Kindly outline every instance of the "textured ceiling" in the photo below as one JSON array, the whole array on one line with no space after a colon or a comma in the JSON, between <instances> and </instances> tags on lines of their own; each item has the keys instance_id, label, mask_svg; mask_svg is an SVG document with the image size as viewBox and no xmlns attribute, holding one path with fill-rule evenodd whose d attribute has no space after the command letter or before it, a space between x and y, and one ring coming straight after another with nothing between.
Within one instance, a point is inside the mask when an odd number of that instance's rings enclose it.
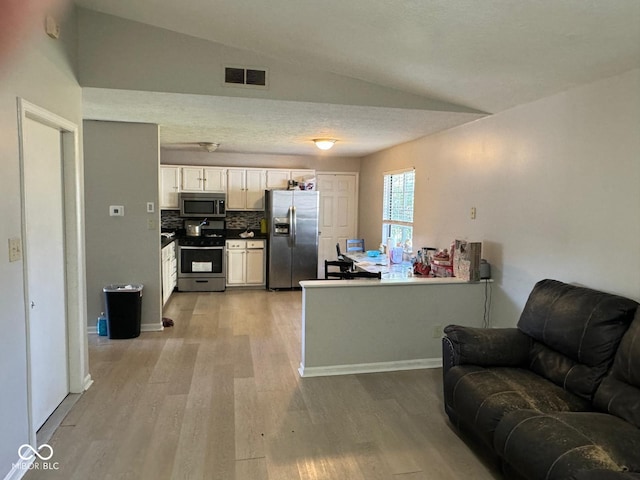
<instances>
[{"instance_id":1,"label":"textured ceiling","mask_svg":"<svg viewBox=\"0 0 640 480\"><path fill-rule=\"evenodd\" d=\"M82 90L85 115L94 119L160 124L161 142L164 148L191 149L200 141L214 141L221 144L220 151L280 154L318 154L319 150L314 146L308 132L317 131L316 138L339 138L338 142L330 152L342 156L361 156L478 118L479 114L357 106L196 95L119 91L115 92L107 89L87 88Z\"/></svg>"},{"instance_id":2,"label":"textured ceiling","mask_svg":"<svg viewBox=\"0 0 640 480\"><path fill-rule=\"evenodd\" d=\"M347 0L269 0L182 0L75 0L80 6L301 65L490 113L494 113L585 83L640 67L640 1L636 0ZM128 120L161 123L160 119L182 119L161 128L162 144L193 140L208 131L215 131L215 141L232 146L233 151L309 154L308 138L302 139L296 126L328 128L341 140L331 152L336 155L362 155L476 118L470 114L451 114L429 111L358 107L242 99L173 97L164 110L155 108L153 95L135 96L133 92L119 104L113 93L89 88L85 95L87 112L114 117L140 116ZM249 125L233 124L234 113L251 110L257 119ZM225 113L228 120L196 112L202 104L211 104ZM145 105L146 113L126 105Z\"/></svg>"}]
</instances>

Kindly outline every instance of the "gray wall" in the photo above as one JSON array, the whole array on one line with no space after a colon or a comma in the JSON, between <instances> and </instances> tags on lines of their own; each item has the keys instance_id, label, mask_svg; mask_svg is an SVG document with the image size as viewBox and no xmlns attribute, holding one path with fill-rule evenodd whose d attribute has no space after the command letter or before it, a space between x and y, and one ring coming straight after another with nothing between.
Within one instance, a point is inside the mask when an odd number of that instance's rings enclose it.
<instances>
[{"instance_id":1,"label":"gray wall","mask_svg":"<svg viewBox=\"0 0 640 480\"><path fill-rule=\"evenodd\" d=\"M363 159L360 177L360 200L368 199L371 207L360 211L360 232L370 244L379 242L381 229L382 177L384 171L416 166L416 183L414 246L446 247L454 237L483 242L483 256L491 262L494 279L494 320L496 324L514 325L534 283L544 278L555 278L640 299L640 251L637 244L640 233L640 69L586 85L449 130L380 152ZM470 207L477 207L477 219L470 220Z\"/></svg>"},{"instance_id":2,"label":"gray wall","mask_svg":"<svg viewBox=\"0 0 640 480\"><path fill-rule=\"evenodd\" d=\"M152 330L161 328L161 287L160 244L158 198L159 142L158 125L111 122L85 121L84 126L87 283L88 324L93 327L100 312L105 310L103 290L104 285L116 283L140 283L144 285L142 305L142 317L143 329ZM125 217L109 217L109 205L124 205ZM155 213L147 213L146 208L147 201L155 203Z\"/></svg>"},{"instance_id":3,"label":"gray wall","mask_svg":"<svg viewBox=\"0 0 640 480\"><path fill-rule=\"evenodd\" d=\"M30 44L22 46L15 54L13 60L0 66L0 189L2 196L0 208L0 383L3 393L0 397L0 478L4 478L11 470L12 464L18 461L18 446L29 441L27 406L27 347L23 281L24 275L22 262L9 263L7 246L9 238L22 238L21 214L20 173L16 98L21 97L70 121L81 127L81 90L75 78L75 46L76 42L75 19L71 14L69 19L63 23L60 40L56 42L40 30L35 33Z\"/></svg>"}]
</instances>

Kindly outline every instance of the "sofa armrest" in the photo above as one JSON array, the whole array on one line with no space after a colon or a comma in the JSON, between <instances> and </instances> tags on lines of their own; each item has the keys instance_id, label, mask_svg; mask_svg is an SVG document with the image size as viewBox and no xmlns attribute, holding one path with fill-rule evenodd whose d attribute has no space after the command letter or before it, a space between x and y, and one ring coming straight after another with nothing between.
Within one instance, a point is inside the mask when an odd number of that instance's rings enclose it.
<instances>
[{"instance_id":1,"label":"sofa armrest","mask_svg":"<svg viewBox=\"0 0 640 480\"><path fill-rule=\"evenodd\" d=\"M640 480L640 473L628 472L621 472L609 470L603 470L599 469L597 470L585 470L579 471L569 477L570 480Z\"/></svg>"},{"instance_id":2,"label":"sofa armrest","mask_svg":"<svg viewBox=\"0 0 640 480\"><path fill-rule=\"evenodd\" d=\"M453 365L468 364L480 366L494 366L517 367L527 363L533 339L516 328L505 328L497 329L466 327L455 325L450 325L444 328L445 337L443 339L443 368L445 374Z\"/></svg>"}]
</instances>

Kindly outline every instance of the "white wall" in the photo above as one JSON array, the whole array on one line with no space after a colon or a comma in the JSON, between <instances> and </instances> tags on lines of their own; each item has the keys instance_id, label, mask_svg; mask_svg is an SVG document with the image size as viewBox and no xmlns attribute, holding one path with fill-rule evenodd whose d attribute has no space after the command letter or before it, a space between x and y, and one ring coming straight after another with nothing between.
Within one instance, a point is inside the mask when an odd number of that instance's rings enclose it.
<instances>
[{"instance_id":1,"label":"white wall","mask_svg":"<svg viewBox=\"0 0 640 480\"><path fill-rule=\"evenodd\" d=\"M359 171L361 162L360 158L350 157L332 157L320 155L314 156L292 155L250 154L246 154L215 152L211 153L200 151L161 149L161 163L169 165L173 164L180 165L204 165L234 167L281 168L300 169L314 169L318 171L330 171L353 172Z\"/></svg>"},{"instance_id":2,"label":"white wall","mask_svg":"<svg viewBox=\"0 0 640 480\"><path fill-rule=\"evenodd\" d=\"M495 280L493 312L494 325L514 325L534 283L542 278L554 278L624 295L640 301L640 187L640 69L580 87L449 130L383 151L362 159L360 195L360 233L370 244L379 242L381 229L382 177L384 171L411 166L416 167L416 194L414 246L446 247L454 237L484 242L483 256L489 260ZM477 207L477 220L470 220L470 207Z\"/></svg>"},{"instance_id":3,"label":"white wall","mask_svg":"<svg viewBox=\"0 0 640 480\"><path fill-rule=\"evenodd\" d=\"M18 446L29 441L27 409L27 391L26 362L27 358L25 313L24 309L23 262L8 262L8 238L21 238L21 202L16 97L21 97L70 121L81 127L81 90L75 78L74 70L76 34L74 18L71 14L69 20L63 23L60 41L51 40L42 30L36 33L31 43L16 53L13 61L0 67L0 190L2 194L0 205L0 383L3 393L0 397L0 478L4 478L11 470L12 464L18 461Z\"/></svg>"},{"instance_id":4,"label":"white wall","mask_svg":"<svg viewBox=\"0 0 640 480\"><path fill-rule=\"evenodd\" d=\"M85 186L88 325L93 327L100 312L105 310L103 289L105 285L123 283L144 284L142 304L142 328L148 330L161 330L161 299L160 238L158 198L159 148L158 125L114 122L84 121ZM124 205L124 217L109 217L109 205ZM154 202L155 213L146 213L146 202Z\"/></svg>"}]
</instances>

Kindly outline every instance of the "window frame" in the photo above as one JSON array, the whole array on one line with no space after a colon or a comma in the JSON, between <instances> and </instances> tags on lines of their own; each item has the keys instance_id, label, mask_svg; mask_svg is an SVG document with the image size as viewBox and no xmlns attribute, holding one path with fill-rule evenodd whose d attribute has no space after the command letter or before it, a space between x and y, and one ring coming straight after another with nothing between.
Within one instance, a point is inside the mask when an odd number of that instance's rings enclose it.
<instances>
[{"instance_id":1,"label":"window frame","mask_svg":"<svg viewBox=\"0 0 640 480\"><path fill-rule=\"evenodd\" d=\"M410 238L407 239L403 233L401 240L406 253L411 253L412 249L413 236L415 212L415 167L408 168L383 172L383 189L382 222L382 243L386 244L387 240L391 235L391 230L396 226L405 229L410 229ZM411 173L413 176L413 180L411 204L411 221L394 219L392 211L393 196L392 192L387 193L388 189L387 185L388 177L395 175L405 175ZM411 240L411 248L407 249L407 240ZM407 203L403 192L403 204Z\"/></svg>"}]
</instances>

